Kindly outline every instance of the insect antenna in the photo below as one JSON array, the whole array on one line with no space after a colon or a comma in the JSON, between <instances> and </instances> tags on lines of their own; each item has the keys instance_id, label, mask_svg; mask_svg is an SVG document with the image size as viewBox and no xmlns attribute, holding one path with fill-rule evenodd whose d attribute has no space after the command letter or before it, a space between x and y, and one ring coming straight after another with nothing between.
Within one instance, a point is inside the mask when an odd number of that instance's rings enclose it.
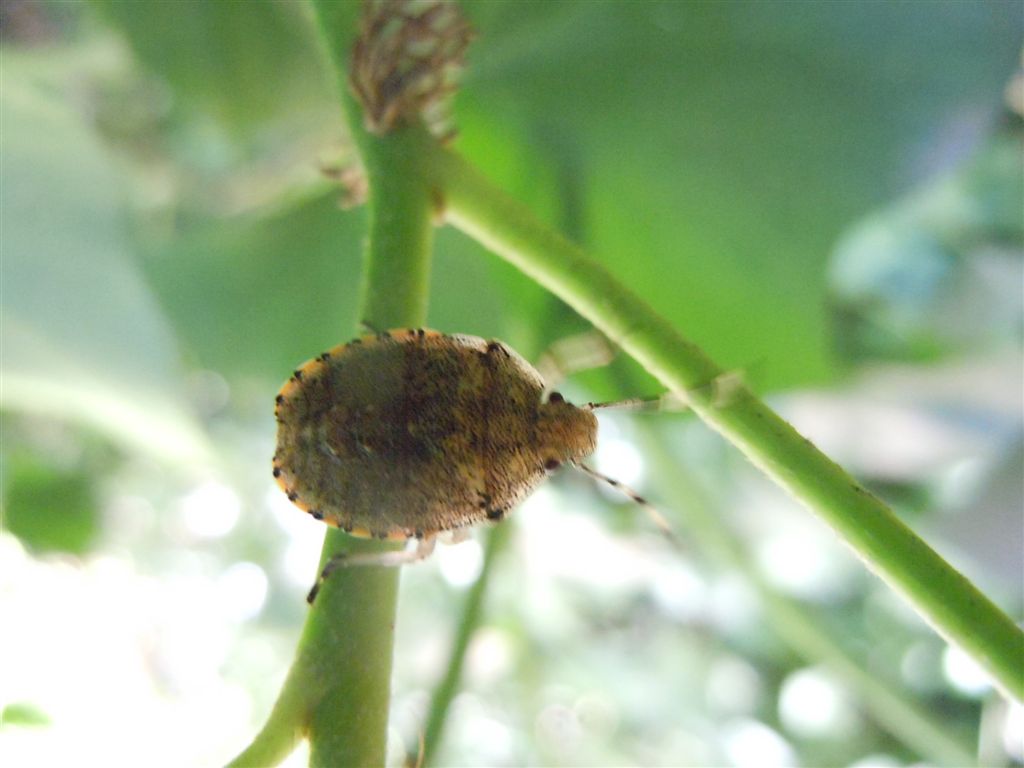
<instances>
[{"instance_id":1,"label":"insect antenna","mask_svg":"<svg viewBox=\"0 0 1024 768\"><path fill-rule=\"evenodd\" d=\"M689 409L689 403L686 396L671 391L667 391L658 396L647 398L636 398L600 403L588 403L580 407L589 410L614 409L640 411L660 411L677 412ZM741 395L745 387L745 374L741 369L721 373L705 384L693 387L690 391L710 395L711 404L718 408L726 407L734 403L737 397Z\"/></svg>"},{"instance_id":2,"label":"insect antenna","mask_svg":"<svg viewBox=\"0 0 1024 768\"><path fill-rule=\"evenodd\" d=\"M616 489L643 508L664 537L676 548L681 548L680 542L669 522L659 510L636 491L620 482L582 463L575 463L574 466L593 478Z\"/></svg>"},{"instance_id":3,"label":"insect antenna","mask_svg":"<svg viewBox=\"0 0 1024 768\"><path fill-rule=\"evenodd\" d=\"M649 398L633 398L617 401L598 403L588 403L580 407L588 410L620 410L643 411L682 411L688 407L684 399L672 392L666 392L661 395Z\"/></svg>"}]
</instances>

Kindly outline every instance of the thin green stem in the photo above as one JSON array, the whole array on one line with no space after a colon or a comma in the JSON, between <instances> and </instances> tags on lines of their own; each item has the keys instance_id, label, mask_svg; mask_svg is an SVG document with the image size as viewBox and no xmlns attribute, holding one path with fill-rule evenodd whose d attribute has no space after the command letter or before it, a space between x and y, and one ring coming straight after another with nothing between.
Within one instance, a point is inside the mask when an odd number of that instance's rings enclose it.
<instances>
[{"instance_id":1,"label":"thin green stem","mask_svg":"<svg viewBox=\"0 0 1024 768\"><path fill-rule=\"evenodd\" d=\"M434 690L427 716L419 763L425 766L431 765L442 736L451 702L458 691L465 657L471 639L479 624L483 602L493 565L507 542L512 526L509 522L488 530L482 570L466 597L462 607L461 617L449 656L444 675Z\"/></svg>"},{"instance_id":2,"label":"thin green stem","mask_svg":"<svg viewBox=\"0 0 1024 768\"><path fill-rule=\"evenodd\" d=\"M301 683L294 681L298 668L294 664L266 722L250 744L228 764L229 768L262 768L279 764L294 750L303 736L307 706L305 700L305 694L301 687Z\"/></svg>"},{"instance_id":3,"label":"thin green stem","mask_svg":"<svg viewBox=\"0 0 1024 768\"><path fill-rule=\"evenodd\" d=\"M884 505L741 384L723 388L724 371L610 275L604 267L586 256L581 249L540 223L527 208L503 194L455 154L440 150L433 152L431 172L444 201L447 220L524 271L587 318L669 388L684 397L701 418L741 450L758 468L831 525L877 575L903 596L945 638L962 648L987 670L1006 693L1024 700L1024 633L979 590L918 537Z\"/></svg>"}]
</instances>

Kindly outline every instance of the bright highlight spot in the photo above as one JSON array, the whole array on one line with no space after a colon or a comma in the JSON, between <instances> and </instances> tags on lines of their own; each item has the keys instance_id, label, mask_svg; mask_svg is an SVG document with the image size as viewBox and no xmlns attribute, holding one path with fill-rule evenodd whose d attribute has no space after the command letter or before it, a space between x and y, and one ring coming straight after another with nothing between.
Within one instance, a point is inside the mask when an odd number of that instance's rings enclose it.
<instances>
[{"instance_id":1,"label":"bright highlight spot","mask_svg":"<svg viewBox=\"0 0 1024 768\"><path fill-rule=\"evenodd\" d=\"M706 607L707 586L701 577L687 562L676 562L669 564L651 584L652 596L660 608L668 615L680 621L693 621L705 613Z\"/></svg>"},{"instance_id":2,"label":"bright highlight spot","mask_svg":"<svg viewBox=\"0 0 1024 768\"><path fill-rule=\"evenodd\" d=\"M780 694L779 709L782 721L788 729L801 736L810 737L833 737L847 734L855 725L855 715L843 691L830 677L816 669L804 669L791 674L783 683Z\"/></svg>"},{"instance_id":3,"label":"bright highlight spot","mask_svg":"<svg viewBox=\"0 0 1024 768\"><path fill-rule=\"evenodd\" d=\"M455 587L465 587L475 582L481 571L483 563L483 551L479 542L474 539L470 539L458 544L447 546L442 545L435 550L438 566L443 578L451 585Z\"/></svg>"},{"instance_id":4,"label":"bright highlight spot","mask_svg":"<svg viewBox=\"0 0 1024 768\"><path fill-rule=\"evenodd\" d=\"M784 768L797 765L796 755L786 740L774 730L756 720L739 720L726 727L723 746L730 763L738 768Z\"/></svg>"},{"instance_id":5,"label":"bright highlight spot","mask_svg":"<svg viewBox=\"0 0 1024 768\"><path fill-rule=\"evenodd\" d=\"M466 662L467 673L476 684L488 684L499 683L513 667L515 654L510 640L506 633L498 629L485 627L475 632L468 650Z\"/></svg>"},{"instance_id":6,"label":"bright highlight spot","mask_svg":"<svg viewBox=\"0 0 1024 768\"><path fill-rule=\"evenodd\" d=\"M1002 730L1002 738L1004 747L1008 755L1015 761L1024 762L1024 705L1014 702L1010 704Z\"/></svg>"},{"instance_id":7,"label":"bright highlight spot","mask_svg":"<svg viewBox=\"0 0 1024 768\"><path fill-rule=\"evenodd\" d=\"M634 488L643 480L644 472L644 462L641 454L633 444L623 439L610 436L602 436L594 457L595 468L603 474L626 485ZM613 489L605 488L602 484L602 490L607 490L617 498L621 500L623 495Z\"/></svg>"},{"instance_id":8,"label":"bright highlight spot","mask_svg":"<svg viewBox=\"0 0 1024 768\"><path fill-rule=\"evenodd\" d=\"M241 510L240 500L233 490L225 484L214 481L209 481L197 487L182 498L180 502L180 509L185 526L189 532L202 538L219 538L230 532L238 521Z\"/></svg>"},{"instance_id":9,"label":"bright highlight spot","mask_svg":"<svg viewBox=\"0 0 1024 768\"><path fill-rule=\"evenodd\" d=\"M943 656L943 673L952 686L963 693L972 696L979 696L987 692L991 686L990 679L986 672L972 659L957 647L949 646L945 649Z\"/></svg>"},{"instance_id":10,"label":"bright highlight spot","mask_svg":"<svg viewBox=\"0 0 1024 768\"><path fill-rule=\"evenodd\" d=\"M797 535L793 531L777 535L767 535L758 545L757 556L765 573L772 582L790 594L810 599L823 599L841 590L843 585L842 558L836 556L835 549L829 542L822 541L820 536L803 532Z\"/></svg>"},{"instance_id":11,"label":"bright highlight spot","mask_svg":"<svg viewBox=\"0 0 1024 768\"><path fill-rule=\"evenodd\" d=\"M890 755L882 754L869 755L851 764L848 768L899 768L904 764Z\"/></svg>"},{"instance_id":12,"label":"bright highlight spot","mask_svg":"<svg viewBox=\"0 0 1024 768\"><path fill-rule=\"evenodd\" d=\"M220 577L217 584L217 592L224 611L237 621L252 619L260 613L265 602L268 590L268 579L262 568L252 562L240 562L229 567Z\"/></svg>"},{"instance_id":13,"label":"bright highlight spot","mask_svg":"<svg viewBox=\"0 0 1024 768\"><path fill-rule=\"evenodd\" d=\"M307 740L300 740L295 750L283 761L279 764L279 768L306 768L309 764L309 744Z\"/></svg>"},{"instance_id":14,"label":"bright highlight spot","mask_svg":"<svg viewBox=\"0 0 1024 768\"><path fill-rule=\"evenodd\" d=\"M4 631L0 633L0 680L4 680L1 705L11 701L26 701L50 719L45 728L0 728L0 761L4 766L100 764L107 766L223 765L251 735L253 719L248 692L222 675L235 629L226 622L216 592L207 579L186 575L155 578L137 573L129 562L96 554L73 565L57 560L38 560L26 554L16 539L0 532L0 613L4 618ZM13 589L14 584L29 584L32 589Z\"/></svg>"},{"instance_id":15,"label":"bright highlight spot","mask_svg":"<svg viewBox=\"0 0 1024 768\"><path fill-rule=\"evenodd\" d=\"M302 512L289 501L278 485L272 484L267 492L266 503L276 521L288 538L288 543L281 558L280 567L292 584L307 589L313 585L326 530L325 524Z\"/></svg>"}]
</instances>

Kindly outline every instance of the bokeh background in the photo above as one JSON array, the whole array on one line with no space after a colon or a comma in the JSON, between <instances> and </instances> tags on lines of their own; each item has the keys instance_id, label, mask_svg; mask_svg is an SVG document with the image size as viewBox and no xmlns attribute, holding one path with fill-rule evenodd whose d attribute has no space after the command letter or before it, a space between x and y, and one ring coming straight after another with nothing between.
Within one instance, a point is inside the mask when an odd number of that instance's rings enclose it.
<instances>
[{"instance_id":1,"label":"bokeh background","mask_svg":"<svg viewBox=\"0 0 1024 768\"><path fill-rule=\"evenodd\" d=\"M178 2L4 0L0 8L0 282L3 529L0 533L0 765L220 765L243 747L271 708L301 627L324 529L289 505L270 480L274 393L296 364L354 335L365 212L339 208L342 191L331 174L352 162L331 81L304 2ZM478 33L455 110L459 148L493 180L578 241L720 363L740 373L812 439L894 505L899 514L1018 620L1022 615L1024 533L1022 363L1022 11L1019 2L850 3L516 2L464 2ZM579 476L562 474L522 506L505 526L438 765L958 765L960 752L916 748L865 686L827 661L841 647L865 677L899 694L983 766L1024 763L1024 709L1008 705L963 655L948 648L819 523L760 477L735 451L686 414L604 415L597 468L644 491L674 523L686 552L671 551L637 508ZM439 231L429 314L433 328L502 338L533 360L552 342L587 329L573 312L457 232ZM485 533L403 573L390 738L394 765L416 744L428 698L444 670L466 592L482 568ZM585 400L655 394L658 386L626 359L568 382L566 396ZM797 606L829 640L814 654L785 639L803 635L765 608L767 594Z\"/></svg>"}]
</instances>

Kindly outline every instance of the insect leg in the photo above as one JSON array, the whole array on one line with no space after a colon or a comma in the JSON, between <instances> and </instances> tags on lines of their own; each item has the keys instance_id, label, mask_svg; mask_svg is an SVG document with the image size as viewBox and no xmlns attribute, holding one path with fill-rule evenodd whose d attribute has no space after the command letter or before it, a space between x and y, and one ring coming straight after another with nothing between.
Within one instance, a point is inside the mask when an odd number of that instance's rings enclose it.
<instances>
[{"instance_id":1,"label":"insect leg","mask_svg":"<svg viewBox=\"0 0 1024 768\"><path fill-rule=\"evenodd\" d=\"M358 566L370 566L393 567L404 565L423 559L430 555L434 549L435 543L435 537L431 537L417 540L414 547L388 552L366 553L351 554L347 553L340 553L333 556L325 565L307 597L307 603L312 604L327 578L337 569Z\"/></svg>"}]
</instances>

